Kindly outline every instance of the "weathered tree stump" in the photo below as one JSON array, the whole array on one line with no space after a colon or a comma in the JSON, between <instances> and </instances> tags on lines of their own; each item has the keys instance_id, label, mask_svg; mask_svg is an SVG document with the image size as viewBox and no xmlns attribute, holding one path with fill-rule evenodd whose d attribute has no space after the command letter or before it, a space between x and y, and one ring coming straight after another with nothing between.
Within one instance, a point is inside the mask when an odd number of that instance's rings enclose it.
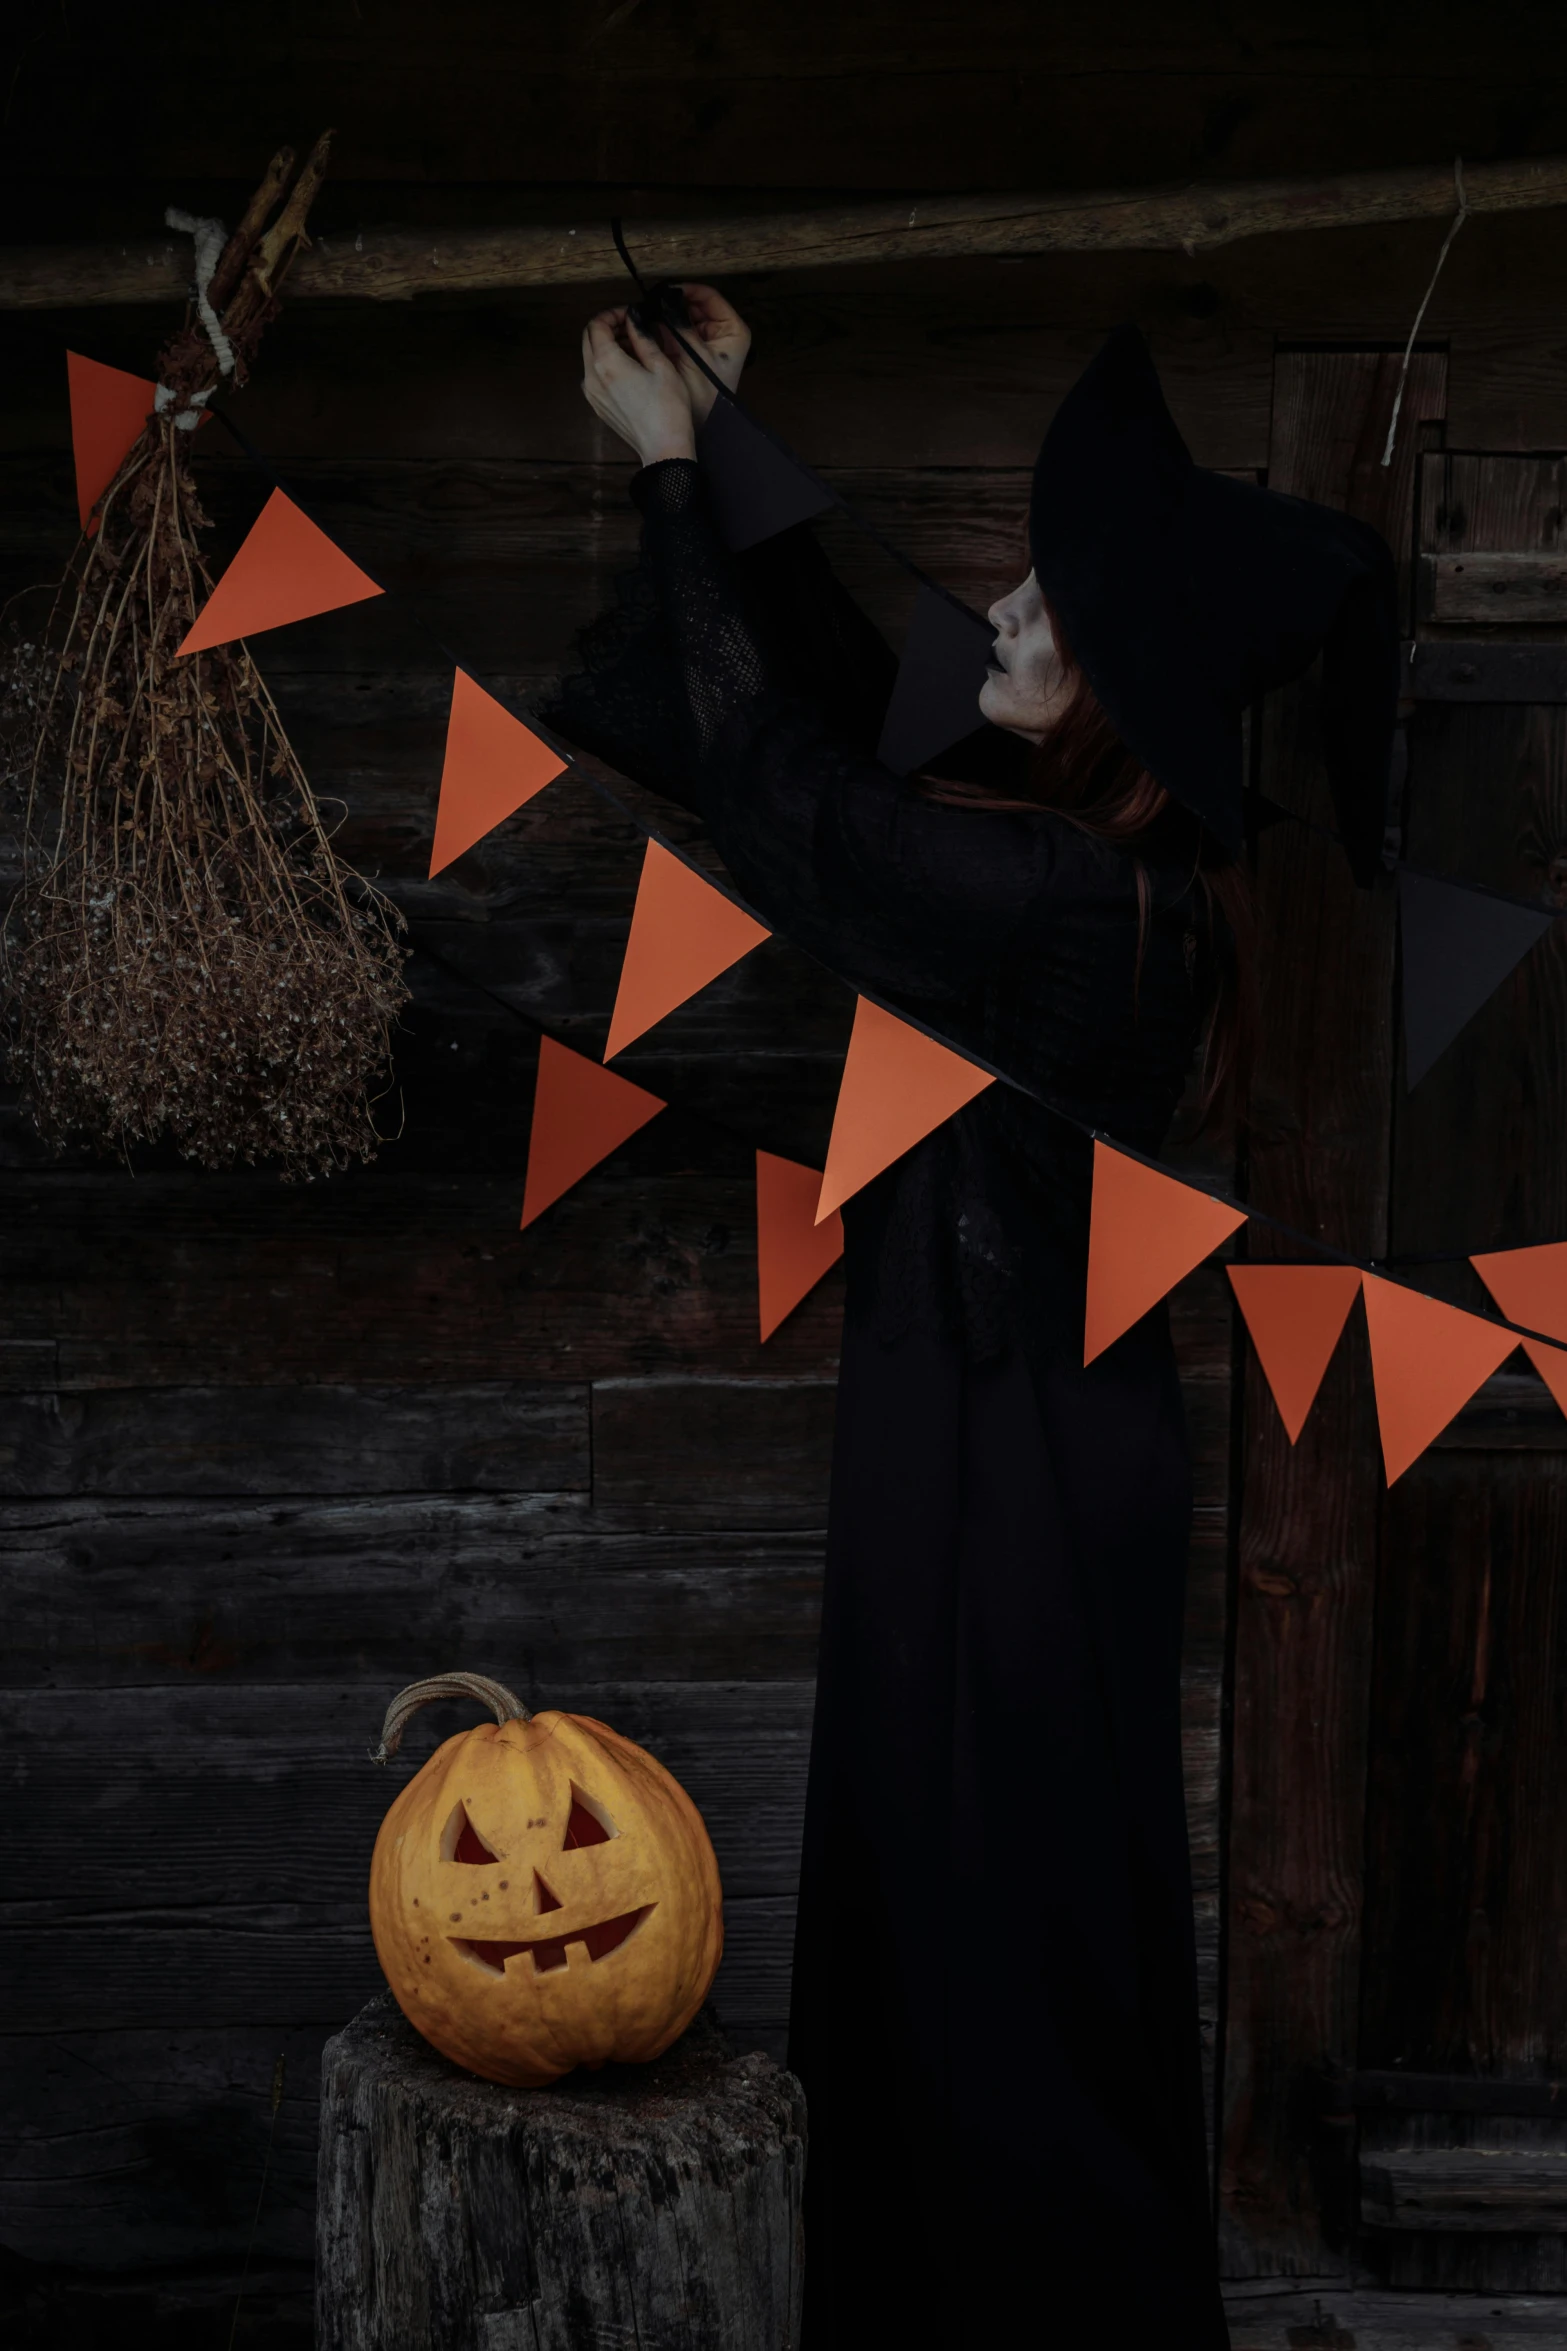
<instances>
[{"instance_id":1,"label":"weathered tree stump","mask_svg":"<svg viewBox=\"0 0 1567 2351\"><path fill-rule=\"evenodd\" d=\"M792 2351L800 2332L805 2106L798 2082L762 2055L734 2058L707 2010L660 2061L572 2075L546 2090L508 2090L479 2081L436 2054L383 1993L325 2047L318 2203L318 2351L686 2351Z\"/></svg>"}]
</instances>

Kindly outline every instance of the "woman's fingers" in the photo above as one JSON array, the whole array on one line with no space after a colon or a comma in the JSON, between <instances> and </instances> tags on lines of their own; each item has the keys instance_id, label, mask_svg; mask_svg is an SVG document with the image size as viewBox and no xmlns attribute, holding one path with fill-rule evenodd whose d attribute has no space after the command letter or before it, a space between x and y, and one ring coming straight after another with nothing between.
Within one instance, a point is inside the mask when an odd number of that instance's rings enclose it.
<instances>
[{"instance_id":1,"label":"woman's fingers","mask_svg":"<svg viewBox=\"0 0 1567 2351\"><path fill-rule=\"evenodd\" d=\"M706 344L722 349L732 347L743 350L749 346L751 332L736 309L717 289L701 284L682 286L693 326Z\"/></svg>"},{"instance_id":2,"label":"woman's fingers","mask_svg":"<svg viewBox=\"0 0 1567 2351\"><path fill-rule=\"evenodd\" d=\"M720 330L725 326L737 328L742 324L739 315L725 297L714 286L698 283L683 283L680 288L694 323L700 323L710 330Z\"/></svg>"},{"instance_id":3,"label":"woman's fingers","mask_svg":"<svg viewBox=\"0 0 1567 2351\"><path fill-rule=\"evenodd\" d=\"M632 355L645 367L651 371L664 369L670 365L655 336L645 334L627 312L624 331Z\"/></svg>"},{"instance_id":4,"label":"woman's fingers","mask_svg":"<svg viewBox=\"0 0 1567 2351\"><path fill-rule=\"evenodd\" d=\"M584 334L584 351L593 367L601 370L618 362L624 363L629 356L620 338L620 323L614 313L604 312L590 319Z\"/></svg>"},{"instance_id":5,"label":"woman's fingers","mask_svg":"<svg viewBox=\"0 0 1567 2351\"><path fill-rule=\"evenodd\" d=\"M584 331L584 360L606 379L622 373L626 368L647 367L646 354L651 347L634 326L626 309L618 308L595 314Z\"/></svg>"},{"instance_id":6,"label":"woman's fingers","mask_svg":"<svg viewBox=\"0 0 1567 2351\"><path fill-rule=\"evenodd\" d=\"M698 283L682 285L696 346L705 365L700 369L692 355L679 353L676 360L692 398L694 412L704 419L716 394L705 370L710 370L732 394L737 388L751 344L751 332L732 305L714 288Z\"/></svg>"},{"instance_id":7,"label":"woman's fingers","mask_svg":"<svg viewBox=\"0 0 1567 2351\"><path fill-rule=\"evenodd\" d=\"M695 410L682 377L659 347L656 338L643 332L624 310L602 312L590 319L583 333L583 393L595 415L638 453L644 463L692 455Z\"/></svg>"}]
</instances>

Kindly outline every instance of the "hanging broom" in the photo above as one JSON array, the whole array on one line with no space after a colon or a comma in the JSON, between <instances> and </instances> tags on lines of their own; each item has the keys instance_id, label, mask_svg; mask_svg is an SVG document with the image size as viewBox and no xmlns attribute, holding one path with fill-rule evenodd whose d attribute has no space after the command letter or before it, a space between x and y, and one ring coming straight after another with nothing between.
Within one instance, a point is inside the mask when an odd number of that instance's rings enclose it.
<instances>
[{"instance_id":1,"label":"hanging broom","mask_svg":"<svg viewBox=\"0 0 1567 2351\"><path fill-rule=\"evenodd\" d=\"M325 168L328 133L292 182L293 153L280 151L234 233L171 211L168 223L196 237L194 311L160 356L156 409L99 505L96 530L77 545L38 648L24 649L15 677L28 732L22 884L5 925L3 983L13 1067L44 1135L121 1153L162 1138L208 1168L275 1159L285 1176L308 1177L375 1155L372 1090L389 1068L392 1024L405 996L397 912L339 859L268 691L242 642L179 658L176 652L213 586L198 545L209 524L194 492L191 438L212 390L244 383Z\"/></svg>"}]
</instances>

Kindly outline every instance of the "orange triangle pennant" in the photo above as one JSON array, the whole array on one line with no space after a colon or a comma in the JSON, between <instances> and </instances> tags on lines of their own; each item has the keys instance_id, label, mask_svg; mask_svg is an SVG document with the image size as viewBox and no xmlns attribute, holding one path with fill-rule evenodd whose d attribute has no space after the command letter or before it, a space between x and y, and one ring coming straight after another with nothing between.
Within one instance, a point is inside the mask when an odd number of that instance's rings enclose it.
<instances>
[{"instance_id":1,"label":"orange triangle pennant","mask_svg":"<svg viewBox=\"0 0 1567 2351\"><path fill-rule=\"evenodd\" d=\"M1471 1256L1470 1261L1502 1311L1510 1320L1567 1342L1567 1243L1555 1243Z\"/></svg>"},{"instance_id":2,"label":"orange triangle pennant","mask_svg":"<svg viewBox=\"0 0 1567 2351\"><path fill-rule=\"evenodd\" d=\"M177 651L184 656L380 595L384 591L344 554L282 491L276 488Z\"/></svg>"},{"instance_id":3,"label":"orange triangle pennant","mask_svg":"<svg viewBox=\"0 0 1567 2351\"><path fill-rule=\"evenodd\" d=\"M820 1221L994 1081L988 1073L861 996L857 1006L838 1096L816 1217Z\"/></svg>"},{"instance_id":4,"label":"orange triangle pennant","mask_svg":"<svg viewBox=\"0 0 1567 2351\"><path fill-rule=\"evenodd\" d=\"M667 1105L662 1099L545 1037L540 1047L521 1225L526 1226Z\"/></svg>"},{"instance_id":5,"label":"orange triangle pennant","mask_svg":"<svg viewBox=\"0 0 1567 2351\"><path fill-rule=\"evenodd\" d=\"M1560 1409L1567 1415L1567 1350L1527 1339L1522 1342L1526 1354L1547 1386Z\"/></svg>"},{"instance_id":6,"label":"orange triangle pennant","mask_svg":"<svg viewBox=\"0 0 1567 2351\"><path fill-rule=\"evenodd\" d=\"M770 936L769 931L658 843L648 841L604 1056L608 1060Z\"/></svg>"},{"instance_id":7,"label":"orange triangle pennant","mask_svg":"<svg viewBox=\"0 0 1567 2351\"><path fill-rule=\"evenodd\" d=\"M1519 1342L1515 1334L1472 1314L1381 1277L1362 1275L1378 1417L1387 1479L1390 1486L1427 1447Z\"/></svg>"},{"instance_id":8,"label":"orange triangle pennant","mask_svg":"<svg viewBox=\"0 0 1567 2351\"><path fill-rule=\"evenodd\" d=\"M68 391L79 516L82 529L90 534L97 527L93 509L113 481L153 410L157 390L153 382L73 352L67 352Z\"/></svg>"},{"instance_id":9,"label":"orange triangle pennant","mask_svg":"<svg viewBox=\"0 0 1567 2351\"><path fill-rule=\"evenodd\" d=\"M1226 1267L1260 1364L1293 1446L1299 1436L1361 1283L1358 1269L1334 1265L1251 1263Z\"/></svg>"},{"instance_id":10,"label":"orange triangle pennant","mask_svg":"<svg viewBox=\"0 0 1567 2351\"><path fill-rule=\"evenodd\" d=\"M1095 1145L1083 1360L1086 1366L1151 1309L1185 1275L1246 1220L1246 1214L1097 1141Z\"/></svg>"},{"instance_id":11,"label":"orange triangle pennant","mask_svg":"<svg viewBox=\"0 0 1567 2351\"><path fill-rule=\"evenodd\" d=\"M455 671L429 874L433 878L567 768L565 761L463 670Z\"/></svg>"},{"instance_id":12,"label":"orange triangle pennant","mask_svg":"<svg viewBox=\"0 0 1567 2351\"><path fill-rule=\"evenodd\" d=\"M764 1343L840 1257L844 1247L842 1219L835 1211L818 1224L814 1221L823 1177L811 1168L760 1150L756 1154L756 1194L760 1338Z\"/></svg>"}]
</instances>

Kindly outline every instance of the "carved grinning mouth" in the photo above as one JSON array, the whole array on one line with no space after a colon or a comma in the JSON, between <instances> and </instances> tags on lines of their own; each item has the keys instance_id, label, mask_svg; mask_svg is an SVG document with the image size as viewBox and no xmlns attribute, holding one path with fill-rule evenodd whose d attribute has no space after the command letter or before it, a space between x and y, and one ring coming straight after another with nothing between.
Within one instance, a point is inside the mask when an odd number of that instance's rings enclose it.
<instances>
[{"instance_id":1,"label":"carved grinning mouth","mask_svg":"<svg viewBox=\"0 0 1567 2351\"><path fill-rule=\"evenodd\" d=\"M503 1973L506 1961L519 1953L531 1952L535 1972L544 1972L568 1966L568 1944L579 1943L585 1946L590 1962L598 1961L621 1946L650 1913L655 1904L651 1904L563 1936L532 1940L480 1940L456 1937L449 1938L458 1949L495 1973Z\"/></svg>"}]
</instances>

